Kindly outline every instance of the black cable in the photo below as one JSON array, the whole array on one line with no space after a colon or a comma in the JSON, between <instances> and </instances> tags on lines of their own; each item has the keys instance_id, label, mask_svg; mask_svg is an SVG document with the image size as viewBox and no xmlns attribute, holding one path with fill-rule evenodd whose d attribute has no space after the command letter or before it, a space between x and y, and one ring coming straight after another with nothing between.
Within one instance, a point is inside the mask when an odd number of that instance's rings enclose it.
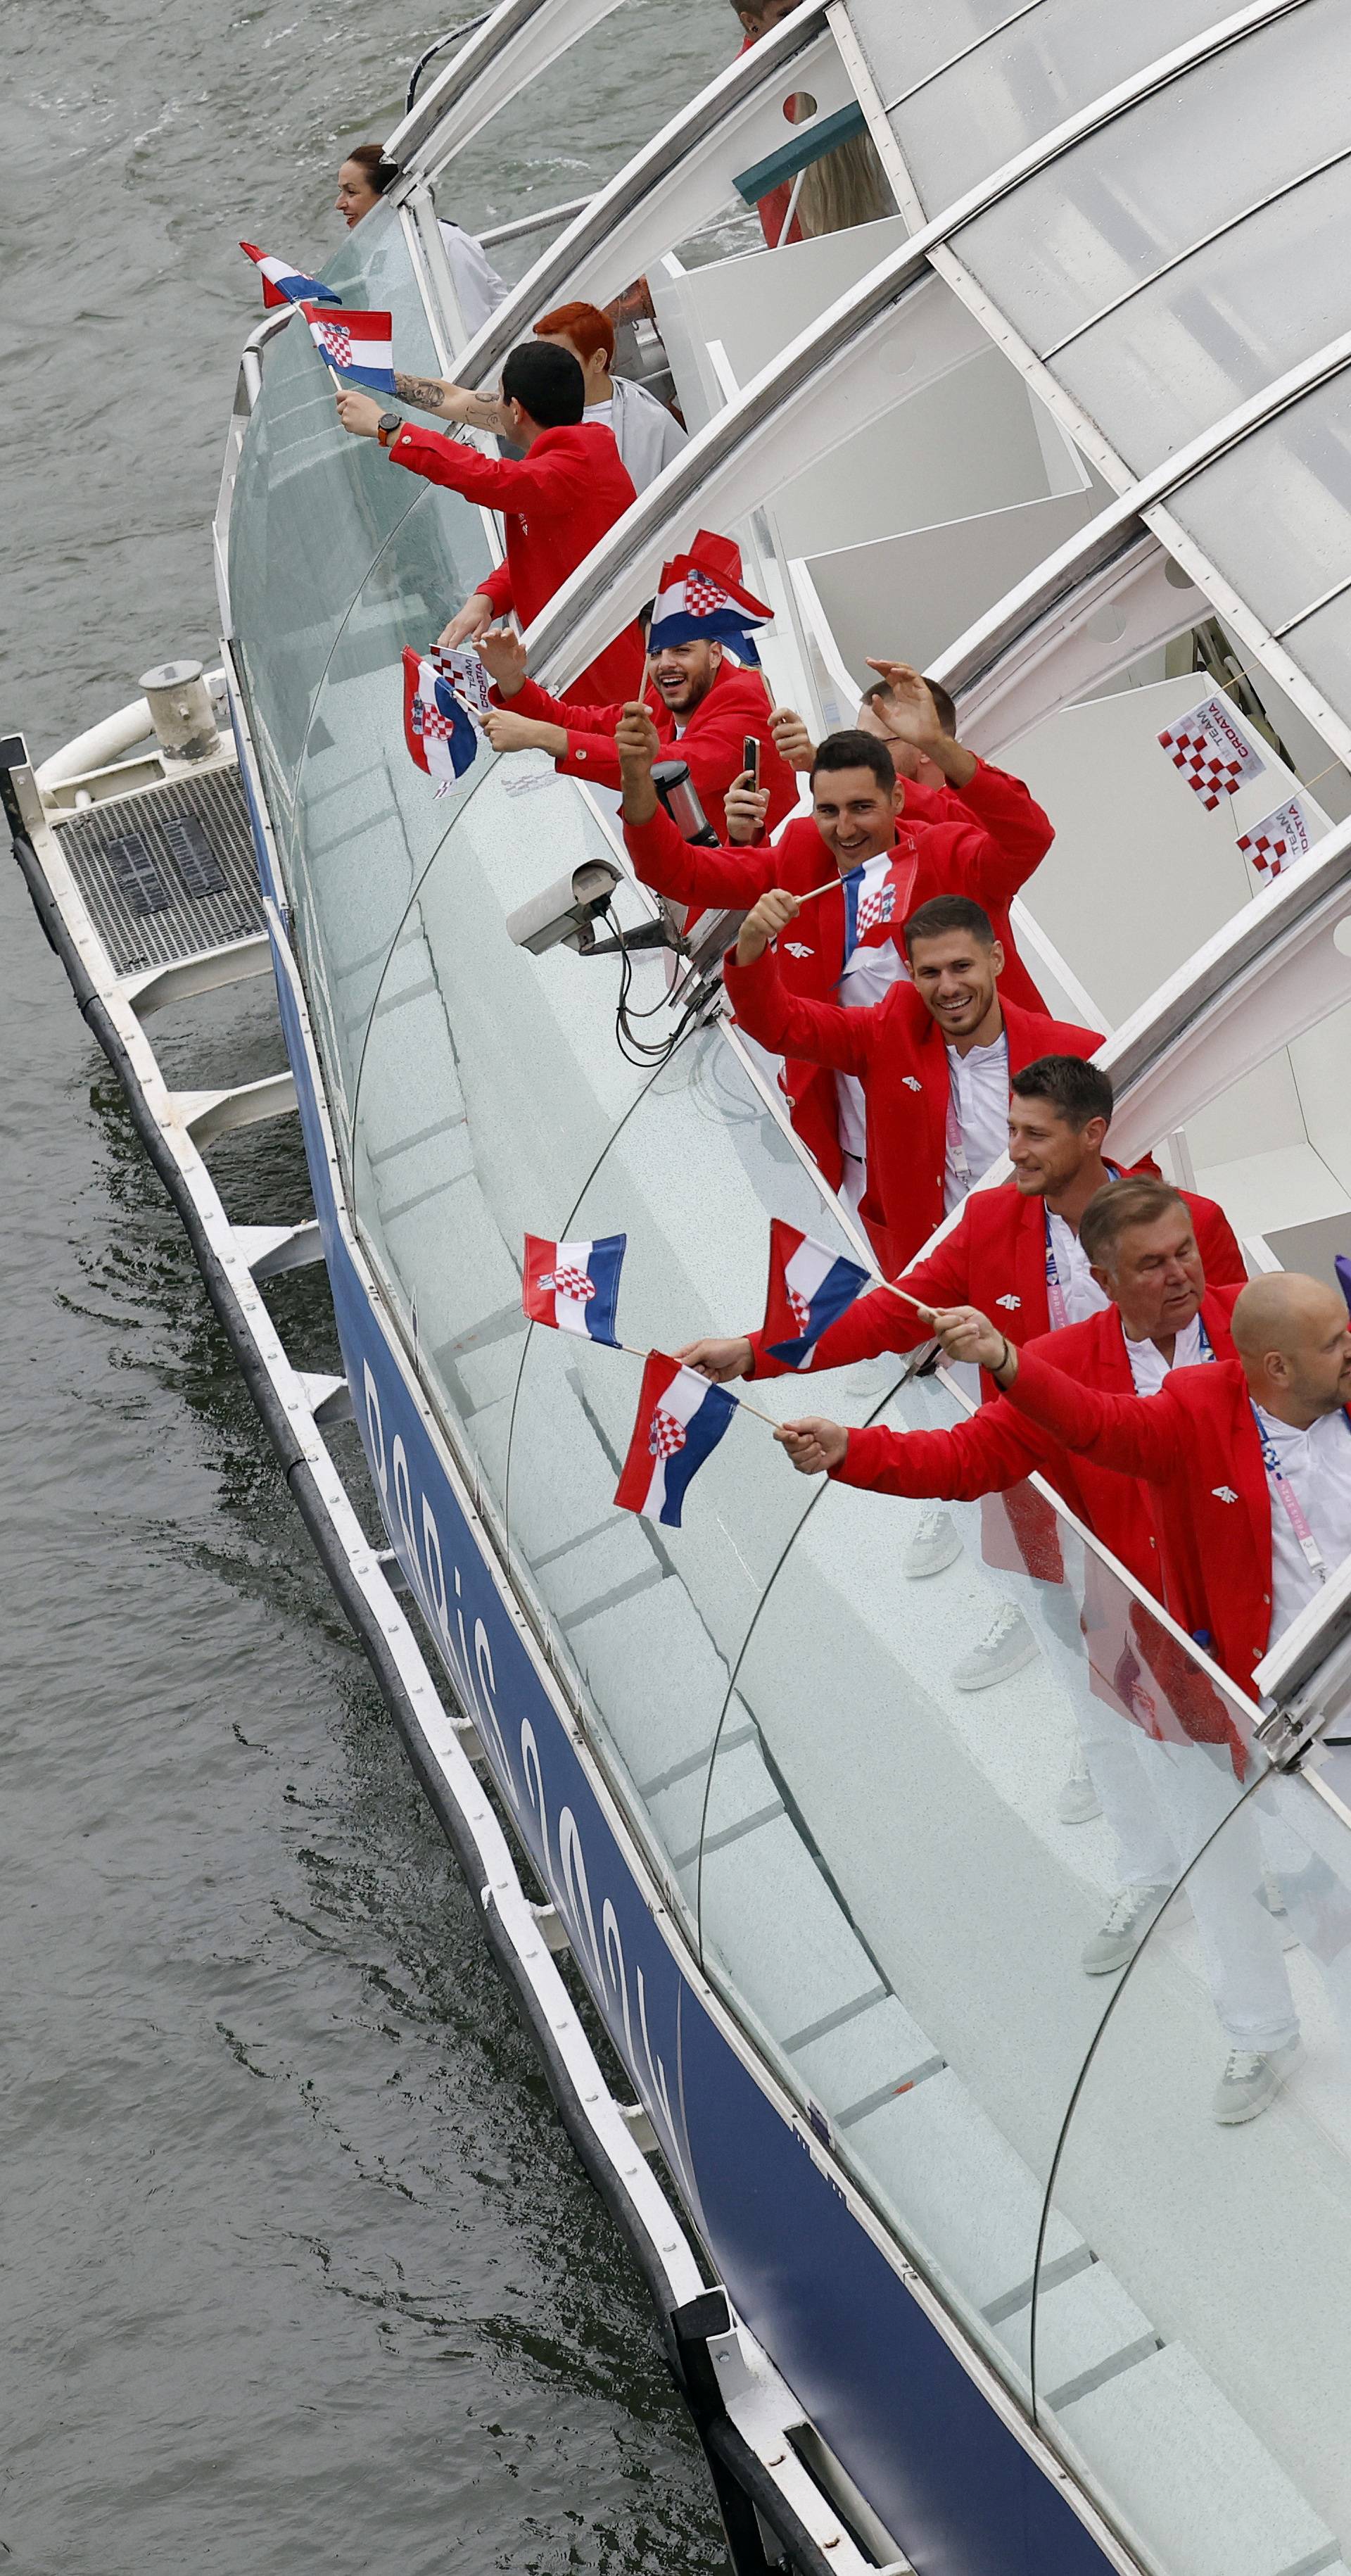
<instances>
[{"instance_id":1,"label":"black cable","mask_svg":"<svg viewBox=\"0 0 1351 2576\"><path fill-rule=\"evenodd\" d=\"M425 51L414 68L407 88L405 113L410 113L414 105L418 84L424 71L437 55L451 45L460 42L478 30L493 12L487 11L439 39Z\"/></svg>"}]
</instances>

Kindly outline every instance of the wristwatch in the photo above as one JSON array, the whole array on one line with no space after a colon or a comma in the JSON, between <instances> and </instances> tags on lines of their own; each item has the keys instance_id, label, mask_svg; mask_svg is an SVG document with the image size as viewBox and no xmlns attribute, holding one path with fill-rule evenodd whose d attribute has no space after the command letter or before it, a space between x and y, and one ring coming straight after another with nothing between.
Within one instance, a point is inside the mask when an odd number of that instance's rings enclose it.
<instances>
[{"instance_id":1,"label":"wristwatch","mask_svg":"<svg viewBox=\"0 0 1351 2576\"><path fill-rule=\"evenodd\" d=\"M377 438L382 448L388 449L392 441L405 424L404 417L390 410L381 414L377 424Z\"/></svg>"}]
</instances>

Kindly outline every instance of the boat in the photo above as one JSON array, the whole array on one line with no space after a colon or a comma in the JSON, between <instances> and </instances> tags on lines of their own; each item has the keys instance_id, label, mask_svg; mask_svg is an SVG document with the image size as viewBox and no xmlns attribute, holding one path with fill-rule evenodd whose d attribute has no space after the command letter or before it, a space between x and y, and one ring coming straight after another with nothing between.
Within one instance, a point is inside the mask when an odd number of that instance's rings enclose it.
<instances>
[{"instance_id":1,"label":"boat","mask_svg":"<svg viewBox=\"0 0 1351 2576\"><path fill-rule=\"evenodd\" d=\"M0 744L0 792L35 906L180 1218L303 1518L469 1880L577 2147L633 2252L708 2458L735 2568L995 2576L1346 2576L1351 2557L1351 1562L1258 1666L1251 1701L1154 1605L1182 1668L1221 1704L1237 1758L1123 1974L1086 1977L1082 1951L1114 1883L1105 1827L1059 1812L1074 1745L1065 1673L1040 1650L986 1693L951 1681L1001 1597L975 1550L924 1582L898 1570L908 1507L792 1477L753 1418L732 1424L679 1531L616 1511L612 1492L639 1388L633 1360L530 1327L521 1307L521 1238L627 1235L626 1318L662 1351L758 1316L771 1217L865 1263L869 1245L796 1136L770 1070L725 1015L709 960L670 954L606 799L533 754L479 756L442 797L403 748L400 666L501 551L493 521L338 432L330 384L303 324L273 313L244 345L214 531L222 665L163 667L133 704L35 765L20 737ZM1345 1L801 0L585 202L515 220L525 273L469 339L437 229L462 153L575 49L605 45L614 0L505 0L431 67L386 149L400 176L327 270L345 300L393 312L399 365L482 387L544 310L649 286L646 359L669 369L691 439L531 628L531 670L561 688L629 621L697 527L727 530L775 620L762 642L772 693L823 732L851 721L869 653L898 651L948 686L972 749L1011 762L1056 820L1056 844L1015 908L1019 943L1054 1011L1107 1032L1115 1149L1223 1202L1254 1274L1351 1253L1351 349L1339 252L1351 183ZM1256 1853L1305 2031L1306 2061L1259 2119L1223 2128L1210 2111L1222 2040L1188 1888L1239 1848ZM285 1063L263 1081L181 1090L155 1055L153 1015L262 974L274 977ZM858 136L886 175L893 211L770 248L751 210ZM314 1205L267 1227L221 1201L209 1157L223 1134L298 1114ZM598 861L631 952L628 1051L606 942L517 946L507 919ZM830 1384L831 1409L853 1423L956 1424L968 1401L947 1372L897 1358ZM317 1379L289 1359L267 1307L268 1280L317 1259L326 1264L345 1374ZM1062 1545L1125 1622L1149 1598L1045 1490ZM351 1412L384 1523L372 1541L324 1436ZM1221 709L1198 755L1178 740L1201 701Z\"/></svg>"}]
</instances>

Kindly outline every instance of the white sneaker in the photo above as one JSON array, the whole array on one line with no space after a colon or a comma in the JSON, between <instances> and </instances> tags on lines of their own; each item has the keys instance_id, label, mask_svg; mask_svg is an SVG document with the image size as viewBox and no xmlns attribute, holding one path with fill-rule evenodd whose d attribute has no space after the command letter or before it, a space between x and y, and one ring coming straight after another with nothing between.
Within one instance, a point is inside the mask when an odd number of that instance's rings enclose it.
<instances>
[{"instance_id":1,"label":"white sneaker","mask_svg":"<svg viewBox=\"0 0 1351 2576\"><path fill-rule=\"evenodd\" d=\"M955 1561L962 1552L962 1541L948 1510L936 1505L925 1512L901 1558L900 1571L905 1578L915 1580L935 1575Z\"/></svg>"},{"instance_id":2,"label":"white sneaker","mask_svg":"<svg viewBox=\"0 0 1351 2576\"><path fill-rule=\"evenodd\" d=\"M1069 1826L1096 1820L1102 1813L1101 1804L1086 1762L1081 1757L1060 1791L1057 1801L1057 1813L1060 1821Z\"/></svg>"},{"instance_id":3,"label":"white sneaker","mask_svg":"<svg viewBox=\"0 0 1351 2576\"><path fill-rule=\"evenodd\" d=\"M1081 1958L1084 1971L1089 1976L1113 1973L1129 1963L1172 1892L1168 1883L1130 1884L1121 1890L1096 1934L1088 1941Z\"/></svg>"},{"instance_id":4,"label":"white sneaker","mask_svg":"<svg viewBox=\"0 0 1351 2576\"><path fill-rule=\"evenodd\" d=\"M1017 1603L1007 1600L997 1612L988 1632L971 1652L953 1667L950 1678L956 1689L975 1691L1011 1677L1039 1654L1037 1641Z\"/></svg>"},{"instance_id":5,"label":"white sneaker","mask_svg":"<svg viewBox=\"0 0 1351 2576\"><path fill-rule=\"evenodd\" d=\"M1238 2125L1254 2119L1269 2107L1287 2078L1301 2062L1304 2053L1299 2033L1283 2044L1264 2052L1233 2049L1228 2058L1212 2104L1214 2119L1223 2125Z\"/></svg>"}]
</instances>

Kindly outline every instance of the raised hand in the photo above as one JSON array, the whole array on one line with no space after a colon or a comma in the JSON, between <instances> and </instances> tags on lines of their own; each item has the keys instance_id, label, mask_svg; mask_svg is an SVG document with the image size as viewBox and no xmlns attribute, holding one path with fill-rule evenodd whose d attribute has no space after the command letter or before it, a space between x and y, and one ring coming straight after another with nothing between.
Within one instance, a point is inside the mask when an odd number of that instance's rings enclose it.
<instances>
[{"instance_id":1,"label":"raised hand","mask_svg":"<svg viewBox=\"0 0 1351 2576\"><path fill-rule=\"evenodd\" d=\"M477 649L502 697L509 698L518 693L527 675L527 656L524 641L511 625L490 625L479 638Z\"/></svg>"},{"instance_id":2,"label":"raised hand","mask_svg":"<svg viewBox=\"0 0 1351 2576\"><path fill-rule=\"evenodd\" d=\"M943 730L927 681L913 667L900 662L869 657L868 666L886 682L887 694L883 711L890 730L931 757L943 736Z\"/></svg>"},{"instance_id":3,"label":"raised hand","mask_svg":"<svg viewBox=\"0 0 1351 2576\"><path fill-rule=\"evenodd\" d=\"M734 845L746 845L755 841L764 827L769 805L769 791L752 786L752 772L746 771L740 774L728 790L724 801L728 842Z\"/></svg>"},{"instance_id":4,"label":"raised hand","mask_svg":"<svg viewBox=\"0 0 1351 2576\"><path fill-rule=\"evenodd\" d=\"M749 1339L742 1337L725 1339L708 1338L697 1341L672 1354L682 1363L718 1384L750 1374L752 1354Z\"/></svg>"},{"instance_id":5,"label":"raised hand","mask_svg":"<svg viewBox=\"0 0 1351 2576\"><path fill-rule=\"evenodd\" d=\"M653 820L659 800L652 779L652 765L662 752L661 738L647 706L641 700L626 702L614 737L621 773L624 819L637 826Z\"/></svg>"},{"instance_id":6,"label":"raised hand","mask_svg":"<svg viewBox=\"0 0 1351 2576\"><path fill-rule=\"evenodd\" d=\"M438 638L440 648L449 650L475 643L491 623L494 615L494 606L491 598L482 593L475 593L448 623Z\"/></svg>"},{"instance_id":7,"label":"raised hand","mask_svg":"<svg viewBox=\"0 0 1351 2576\"><path fill-rule=\"evenodd\" d=\"M782 706L773 710L769 720L771 732L780 755L788 766L797 771L810 771L815 758L815 748L804 719L794 710Z\"/></svg>"},{"instance_id":8,"label":"raised hand","mask_svg":"<svg viewBox=\"0 0 1351 2576\"><path fill-rule=\"evenodd\" d=\"M794 1422L785 1423L776 1429L773 1436L786 1450L792 1464L801 1474L812 1475L830 1472L843 1463L848 1447L848 1433L845 1428L825 1418L811 1417Z\"/></svg>"},{"instance_id":9,"label":"raised hand","mask_svg":"<svg viewBox=\"0 0 1351 2576\"><path fill-rule=\"evenodd\" d=\"M801 911L800 901L785 889L774 889L765 893L746 917L738 937L736 959L737 965L748 966L754 962Z\"/></svg>"}]
</instances>

